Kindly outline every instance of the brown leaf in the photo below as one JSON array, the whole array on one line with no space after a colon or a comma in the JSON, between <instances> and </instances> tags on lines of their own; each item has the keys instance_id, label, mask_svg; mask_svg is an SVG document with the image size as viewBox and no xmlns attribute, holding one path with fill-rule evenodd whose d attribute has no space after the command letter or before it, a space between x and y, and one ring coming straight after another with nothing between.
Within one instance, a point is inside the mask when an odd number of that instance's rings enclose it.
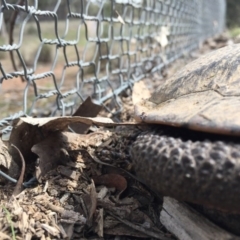
<instances>
[{"instance_id":1,"label":"brown leaf","mask_svg":"<svg viewBox=\"0 0 240 240\"><path fill-rule=\"evenodd\" d=\"M90 126L94 124L94 125L101 126L109 126L130 125L136 125L135 123L129 122L121 123L117 123L113 122L110 118L100 117L91 118L89 117L81 117L75 116L77 117L72 116L74 117L59 117L39 118L33 118L31 117L21 118L21 120L30 125L41 127L46 131L59 131L64 130L68 127L70 123L83 123Z\"/></svg>"},{"instance_id":2,"label":"brown leaf","mask_svg":"<svg viewBox=\"0 0 240 240\"><path fill-rule=\"evenodd\" d=\"M80 150L89 146L99 146L103 141L103 140L108 138L111 133L107 132L101 132L89 134L85 135L86 134L79 134L67 132L54 132L49 135L46 139L40 142L32 147L32 151L39 156L39 164L36 173L36 177L40 182L41 177L51 170L55 168L62 163L64 165L71 160L78 160L76 159L71 159L69 152L73 151ZM70 172L68 172L68 176L72 176Z\"/></svg>"},{"instance_id":3,"label":"brown leaf","mask_svg":"<svg viewBox=\"0 0 240 240\"><path fill-rule=\"evenodd\" d=\"M90 97L88 97L80 106L73 115L73 116L90 117L96 117L101 110L103 106L93 103ZM79 133L84 133L89 129L90 125L82 123L72 123L71 122L70 127L74 132Z\"/></svg>"},{"instance_id":4,"label":"brown leaf","mask_svg":"<svg viewBox=\"0 0 240 240\"><path fill-rule=\"evenodd\" d=\"M118 174L114 174L110 173L112 174L107 174L99 176L94 176L92 177L96 185L105 185L107 187L111 188L113 187L120 192L123 192L127 187L127 183L126 179L122 176Z\"/></svg>"},{"instance_id":5,"label":"brown leaf","mask_svg":"<svg viewBox=\"0 0 240 240\"><path fill-rule=\"evenodd\" d=\"M37 144L32 147L32 152L38 155L39 157L39 164L36 171L36 178L40 181L41 177L45 175L46 173L55 168L63 161L64 163L65 158L63 149L64 149L64 143L63 145L62 134L59 132L55 132L57 133L53 133L47 138L41 142Z\"/></svg>"},{"instance_id":6,"label":"brown leaf","mask_svg":"<svg viewBox=\"0 0 240 240\"><path fill-rule=\"evenodd\" d=\"M27 163L25 164L34 162L35 159L36 161L36 156L31 150L32 146L41 141L45 138L37 126L33 126L18 119L18 120L14 121L13 128L10 136L9 143L9 144L13 144L18 147L24 158L26 162ZM14 160L15 161L17 162L20 167L21 164L21 160L19 154L14 149L10 148L10 153Z\"/></svg>"}]
</instances>

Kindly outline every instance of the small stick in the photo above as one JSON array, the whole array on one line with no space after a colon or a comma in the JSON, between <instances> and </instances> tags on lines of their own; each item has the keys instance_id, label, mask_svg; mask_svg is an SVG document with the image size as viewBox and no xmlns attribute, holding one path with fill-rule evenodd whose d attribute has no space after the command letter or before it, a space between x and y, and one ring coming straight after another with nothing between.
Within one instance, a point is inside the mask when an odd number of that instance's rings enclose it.
<instances>
[{"instance_id":1,"label":"small stick","mask_svg":"<svg viewBox=\"0 0 240 240\"><path fill-rule=\"evenodd\" d=\"M11 146L15 148L18 152L20 156L22 164L21 174L20 174L19 178L15 187L12 195L15 196L19 194L22 190L23 181L25 170L25 161L23 156L19 149L14 145L12 143Z\"/></svg>"}]
</instances>

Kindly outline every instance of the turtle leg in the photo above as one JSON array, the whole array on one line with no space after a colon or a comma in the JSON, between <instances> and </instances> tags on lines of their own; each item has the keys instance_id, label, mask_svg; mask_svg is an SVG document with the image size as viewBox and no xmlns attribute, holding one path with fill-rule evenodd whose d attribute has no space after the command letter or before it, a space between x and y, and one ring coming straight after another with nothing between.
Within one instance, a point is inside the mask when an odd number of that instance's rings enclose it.
<instances>
[{"instance_id":1,"label":"turtle leg","mask_svg":"<svg viewBox=\"0 0 240 240\"><path fill-rule=\"evenodd\" d=\"M183 140L180 138L176 138L165 135L161 135L149 132L145 132L139 135L131 147L130 152L137 175L145 182L147 186L165 196L170 196L182 201L186 201L225 211L229 213L240 213L240 144L236 143L220 141L209 141L205 140L201 141Z\"/></svg>"}]
</instances>

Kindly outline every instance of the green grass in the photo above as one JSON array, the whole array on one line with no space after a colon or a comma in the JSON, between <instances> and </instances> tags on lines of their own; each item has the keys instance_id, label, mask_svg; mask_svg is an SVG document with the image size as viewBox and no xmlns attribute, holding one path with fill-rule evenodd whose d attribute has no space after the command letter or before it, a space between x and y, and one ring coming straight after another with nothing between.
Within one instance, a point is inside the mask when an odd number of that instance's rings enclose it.
<instances>
[{"instance_id":1,"label":"green grass","mask_svg":"<svg viewBox=\"0 0 240 240\"><path fill-rule=\"evenodd\" d=\"M16 236L13 224L11 217L11 216L10 212L5 208L7 207L2 206L3 209L6 215L6 216L8 223L10 226L12 234L12 240L16 240Z\"/></svg>"}]
</instances>

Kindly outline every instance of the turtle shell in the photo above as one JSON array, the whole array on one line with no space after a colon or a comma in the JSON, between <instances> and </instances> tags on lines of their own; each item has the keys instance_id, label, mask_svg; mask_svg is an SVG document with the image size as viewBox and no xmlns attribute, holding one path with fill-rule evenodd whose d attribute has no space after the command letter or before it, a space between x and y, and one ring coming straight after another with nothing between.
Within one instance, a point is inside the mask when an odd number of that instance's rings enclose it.
<instances>
[{"instance_id":1,"label":"turtle shell","mask_svg":"<svg viewBox=\"0 0 240 240\"><path fill-rule=\"evenodd\" d=\"M135 119L139 122L155 123L181 127L186 127L191 129L209 132L232 135L240 135L240 116L238 112L240 109L240 44L234 44L209 53L201 57L187 65L170 78L156 90L148 100L143 100L139 105L135 106Z\"/></svg>"}]
</instances>

